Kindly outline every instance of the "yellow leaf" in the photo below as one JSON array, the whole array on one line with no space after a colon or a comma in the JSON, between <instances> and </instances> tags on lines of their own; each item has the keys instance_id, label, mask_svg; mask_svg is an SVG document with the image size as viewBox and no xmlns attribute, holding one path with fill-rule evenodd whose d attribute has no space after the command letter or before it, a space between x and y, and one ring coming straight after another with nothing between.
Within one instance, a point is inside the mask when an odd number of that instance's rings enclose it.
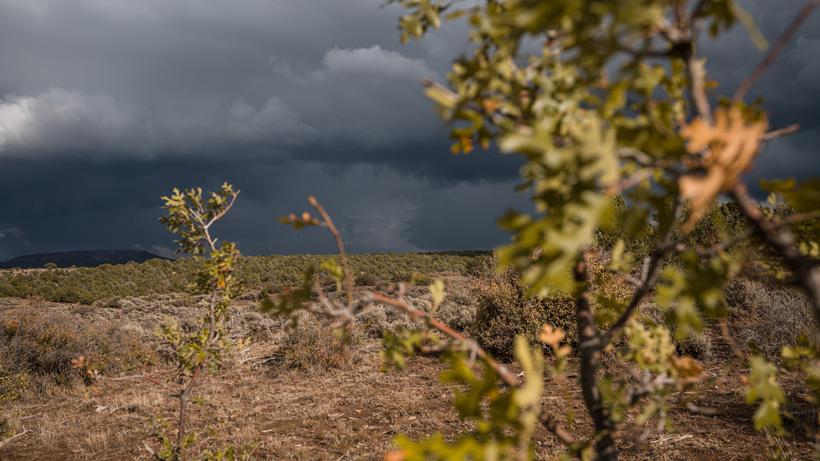
<instances>
[{"instance_id":1,"label":"yellow leaf","mask_svg":"<svg viewBox=\"0 0 820 461\"><path fill-rule=\"evenodd\" d=\"M440 304L442 303L446 295L444 281L437 279L429 286L429 290L431 294L433 311L435 312Z\"/></svg>"},{"instance_id":2,"label":"yellow leaf","mask_svg":"<svg viewBox=\"0 0 820 461\"><path fill-rule=\"evenodd\" d=\"M402 461L406 459L406 455L404 451L402 450L394 450L387 452L385 455L385 461Z\"/></svg>"},{"instance_id":3,"label":"yellow leaf","mask_svg":"<svg viewBox=\"0 0 820 461\"><path fill-rule=\"evenodd\" d=\"M692 358L687 356L681 357L671 357L671 366L677 373L679 377L686 379L699 377L703 372L703 367L699 362Z\"/></svg>"},{"instance_id":4,"label":"yellow leaf","mask_svg":"<svg viewBox=\"0 0 820 461\"><path fill-rule=\"evenodd\" d=\"M741 109L736 106L729 109L716 109L714 126L699 117L681 129L681 134L687 142L687 150L692 156L694 168L705 170L705 174L694 174L682 176L679 181L679 185L682 197L690 202L691 213L683 228L683 232L689 232L709 210L712 204L719 194L732 188L741 174L750 168L753 160L760 148L760 141L768 126L765 118L747 124Z\"/></svg>"},{"instance_id":5,"label":"yellow leaf","mask_svg":"<svg viewBox=\"0 0 820 461\"><path fill-rule=\"evenodd\" d=\"M550 325L546 324L542 328L539 336L539 340L545 344L549 345L553 348L557 348L561 341L564 339L565 335L563 331L559 328L555 328Z\"/></svg>"}]
</instances>

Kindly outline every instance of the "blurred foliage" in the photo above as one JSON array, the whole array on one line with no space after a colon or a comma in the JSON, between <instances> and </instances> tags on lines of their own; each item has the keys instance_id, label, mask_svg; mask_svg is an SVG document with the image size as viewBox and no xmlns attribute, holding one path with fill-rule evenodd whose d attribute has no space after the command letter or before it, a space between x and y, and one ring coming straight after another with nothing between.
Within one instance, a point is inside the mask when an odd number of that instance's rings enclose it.
<instances>
[{"instance_id":1,"label":"blurred foliage","mask_svg":"<svg viewBox=\"0 0 820 461\"><path fill-rule=\"evenodd\" d=\"M697 56L701 29L716 37L737 23L746 28L754 44L762 48L768 44L746 11L734 0L627 0L615 2L600 0L491 0L472 2L433 0L389 0L405 8L399 22L402 40L418 39L445 22L462 19L468 24L471 47L453 62L445 84L429 82L426 92L449 127L453 154L467 154L496 142L502 152L523 157L519 190L530 194L534 212L508 211L499 221L512 235L512 242L496 251L501 268L516 270L527 293L547 299L563 292L575 300L580 354L579 378L588 410L597 432L576 455L617 459L616 428L627 408L642 402L641 418L664 421L666 397L698 378L702 370L692 358L677 358L671 332L662 324L638 323L637 310L650 295L669 315L678 341L703 328L705 320L727 315L724 288L749 260L767 258L783 280L789 279L798 259L783 248L796 243L803 256L818 257L818 180L764 182L762 186L775 194L766 208L751 211L736 189L742 174L751 167L768 130L767 116L758 103L744 104L742 91L711 110L710 99L718 83L710 81L705 60ZM776 381L777 368L759 357L751 361L748 400L759 405L754 425L782 430L779 408L784 399ZM631 282L633 295L623 297L594 292L606 279L587 270L588 250L597 243L612 255L606 270ZM503 451L481 452L494 446L475 438L468 443L436 441L436 450L421 453L432 459L506 459ZM644 371L640 387L616 381L600 358L612 341L624 338L629 350L620 357ZM772 239L776 226L791 227L797 238ZM500 296L514 302L517 292ZM516 459L528 459L519 451Z\"/></svg>"},{"instance_id":2,"label":"blurred foliage","mask_svg":"<svg viewBox=\"0 0 820 461\"><path fill-rule=\"evenodd\" d=\"M435 435L415 442L401 435L395 441L401 450L388 455L387 459L401 459L411 461L422 461L430 459L532 459L534 455L531 438L539 422L545 364L540 349L531 349L523 337L517 337L515 345L515 356L522 369L523 381L519 387L502 389L497 384L499 377L493 367L485 363L480 373L476 373L463 352L451 352L448 356L449 367L441 375L442 382L455 384L454 404L461 419L475 423L475 431L462 435L453 442L445 441L441 435Z\"/></svg>"}]
</instances>

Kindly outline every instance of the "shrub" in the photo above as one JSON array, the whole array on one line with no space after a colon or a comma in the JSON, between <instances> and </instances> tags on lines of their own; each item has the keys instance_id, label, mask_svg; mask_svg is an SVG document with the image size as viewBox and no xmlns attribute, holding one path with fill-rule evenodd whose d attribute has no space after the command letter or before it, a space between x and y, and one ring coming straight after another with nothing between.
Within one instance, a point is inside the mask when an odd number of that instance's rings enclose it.
<instances>
[{"instance_id":1,"label":"shrub","mask_svg":"<svg viewBox=\"0 0 820 461\"><path fill-rule=\"evenodd\" d=\"M29 389L30 385L30 381L26 373L8 373L0 367L0 403L3 403L16 400L22 397L25 391ZM0 435L3 434L2 426L0 426Z\"/></svg>"},{"instance_id":2,"label":"shrub","mask_svg":"<svg viewBox=\"0 0 820 461\"><path fill-rule=\"evenodd\" d=\"M53 312L26 311L9 315L2 322L0 333L0 377L5 382L26 380L22 375L32 376L37 382L67 385L82 377L82 373L71 365L71 360L83 356L94 370L110 373L125 371L154 360L154 354L144 344L134 331L122 328L118 325L102 323L78 323L75 316Z\"/></svg>"},{"instance_id":3,"label":"shrub","mask_svg":"<svg viewBox=\"0 0 820 461\"><path fill-rule=\"evenodd\" d=\"M362 272L355 277L355 284L358 286L374 286L378 281L374 275L368 272Z\"/></svg>"},{"instance_id":4,"label":"shrub","mask_svg":"<svg viewBox=\"0 0 820 461\"><path fill-rule=\"evenodd\" d=\"M50 301L91 304L97 301L115 298L184 292L188 289L190 280L195 277L198 267L191 257L171 261L158 259L136 264L110 265L72 270L48 271L32 271L0 274L0 296L27 298L36 296ZM469 266L487 255L471 254L440 253L436 254L365 254L349 255L352 273L359 274L356 284L373 286L377 281L408 281L417 272L417 282L428 281L430 274L442 272L466 273ZM243 257L237 260L236 276L243 287L251 289L296 285L301 282L303 271L314 268L329 257L325 255L274 255L268 256Z\"/></svg>"},{"instance_id":5,"label":"shrub","mask_svg":"<svg viewBox=\"0 0 820 461\"><path fill-rule=\"evenodd\" d=\"M809 301L803 292L789 287L773 286L763 281L746 278L737 278L726 287L725 294L730 309L732 324L732 333L738 343L753 352L761 352L772 361L778 359L784 346L796 344L801 336L810 339L814 338L815 325L810 310Z\"/></svg>"},{"instance_id":6,"label":"shrub","mask_svg":"<svg viewBox=\"0 0 820 461\"><path fill-rule=\"evenodd\" d=\"M495 262L493 256L489 255L478 255L467 262L465 269L465 275L473 277L485 277L493 275L495 272Z\"/></svg>"},{"instance_id":7,"label":"shrub","mask_svg":"<svg viewBox=\"0 0 820 461\"><path fill-rule=\"evenodd\" d=\"M683 339L676 341L676 350L679 355L685 355L700 360L704 360L711 357L712 349L712 344L711 339L707 334L700 332L693 332Z\"/></svg>"},{"instance_id":8,"label":"shrub","mask_svg":"<svg viewBox=\"0 0 820 461\"><path fill-rule=\"evenodd\" d=\"M296 369L306 371L319 371L334 368L347 367L353 363L355 352L351 346L360 341L361 337L357 330L353 330L348 333L346 338L342 336L341 332L330 325L310 316L302 316L299 322L293 327L289 329L282 341L279 357L281 366L290 369Z\"/></svg>"},{"instance_id":9,"label":"shrub","mask_svg":"<svg viewBox=\"0 0 820 461\"><path fill-rule=\"evenodd\" d=\"M528 295L514 272L507 272L503 274L479 280L476 284L477 300L476 318L472 330L472 335L487 351L500 358L509 359L513 356L514 339L521 334L531 343L537 344L538 334L545 323L560 328L565 332L570 343L574 343L576 339L575 312L574 302L571 297L559 295L539 298Z\"/></svg>"}]
</instances>

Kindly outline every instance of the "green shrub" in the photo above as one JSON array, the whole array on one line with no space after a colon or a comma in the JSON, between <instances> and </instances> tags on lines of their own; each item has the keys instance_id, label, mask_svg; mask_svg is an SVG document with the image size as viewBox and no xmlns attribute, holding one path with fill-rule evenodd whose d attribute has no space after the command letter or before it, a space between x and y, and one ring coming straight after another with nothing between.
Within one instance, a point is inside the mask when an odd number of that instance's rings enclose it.
<instances>
[{"instance_id":1,"label":"green shrub","mask_svg":"<svg viewBox=\"0 0 820 461\"><path fill-rule=\"evenodd\" d=\"M97 301L110 299L183 292L189 289L189 281L195 277L197 266L190 257L171 261L158 259L136 264L106 265L93 268L79 268L74 270L36 271L9 273L0 272L0 296L27 298L36 297L57 302L92 304ZM487 255L454 253L412 254L361 254L349 255L353 274L360 274L357 278L357 284L371 286L380 281L409 281L415 273L418 283L428 282L431 274L443 272L466 274L469 268ZM299 285L304 271L316 267L330 257L326 255L273 255L269 256L241 257L237 262L236 275L242 286L248 289Z\"/></svg>"},{"instance_id":2,"label":"green shrub","mask_svg":"<svg viewBox=\"0 0 820 461\"><path fill-rule=\"evenodd\" d=\"M379 282L373 274L366 272L362 272L355 277L355 285L360 286L373 286Z\"/></svg>"},{"instance_id":3,"label":"green shrub","mask_svg":"<svg viewBox=\"0 0 820 461\"><path fill-rule=\"evenodd\" d=\"M545 324L560 328L565 332L570 343L575 343L577 337L576 333L574 300L570 297L561 295L539 298L527 295L518 278L513 272L478 280L476 284L477 301L476 318L472 328L472 335L487 351L500 358L512 359L514 340L517 335L522 335L532 344L537 344L538 335Z\"/></svg>"}]
</instances>

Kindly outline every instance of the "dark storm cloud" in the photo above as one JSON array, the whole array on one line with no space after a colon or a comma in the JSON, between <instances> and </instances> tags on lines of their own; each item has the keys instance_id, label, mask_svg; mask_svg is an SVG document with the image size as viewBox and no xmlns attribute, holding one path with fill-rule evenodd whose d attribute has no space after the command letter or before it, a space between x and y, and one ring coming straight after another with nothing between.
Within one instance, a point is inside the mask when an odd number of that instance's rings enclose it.
<instances>
[{"instance_id":1,"label":"dark storm cloud","mask_svg":"<svg viewBox=\"0 0 820 461\"><path fill-rule=\"evenodd\" d=\"M23 253L81 248L139 247L166 254L172 239L157 222L160 196L174 186L216 186L227 179L243 190L238 206L220 229L247 253L332 251L332 242L319 232L296 233L274 223L275 216L303 208L307 194L315 194L330 206L354 251L394 251L485 248L506 240L492 222L507 206L525 206L525 199L512 192L520 160L491 151L456 157L449 155L445 131L419 85L424 78L442 79L452 58L469 47L463 25L455 25L408 46L399 45L395 26L398 8L379 8L383 0L75 0L0 0L0 259ZM800 135L770 143L753 175L805 175L818 173L815 148L820 140L820 17L816 15L753 93L765 97L776 127L800 121L805 129ZM718 43L704 45L716 79L725 83L720 91L727 95L762 56L739 27ZM745 2L767 37L775 37L787 24L801 0L765 1Z\"/></svg>"},{"instance_id":2,"label":"dark storm cloud","mask_svg":"<svg viewBox=\"0 0 820 461\"><path fill-rule=\"evenodd\" d=\"M5 160L0 175L0 205L4 218L3 229L13 228L24 234L29 244L20 239L0 238L0 258L33 251L55 251L68 248L83 249L133 247L168 254L172 247L172 238L157 221L160 211L160 195L168 193L173 186L201 186L212 189L229 179L242 189L237 206L216 231L224 238L237 241L245 254L311 252L333 252L333 241L322 232L314 229L297 232L276 223L276 217L307 208L306 196L314 194L331 210L352 251L411 251L433 249L466 249L485 248L502 237L492 222L501 208L521 202L521 197L512 197L510 184L489 184L483 181L459 182L456 186L400 173L395 168L379 168L366 164L346 165L344 173L314 162L269 159L262 157L251 165L213 159L202 162L178 161L128 161L103 163L88 161ZM418 223L423 223L424 232L419 232Z\"/></svg>"},{"instance_id":3,"label":"dark storm cloud","mask_svg":"<svg viewBox=\"0 0 820 461\"><path fill-rule=\"evenodd\" d=\"M803 25L796 38L750 92L749 101L760 96L770 116L770 124L774 129L797 123L801 124L801 131L796 135L774 141L764 148L752 173L751 178L796 176L803 177L820 174L820 152L816 149L820 144L820 51L820 15L815 14ZM722 86L718 89L721 95L730 96L740 81L745 78L765 54L754 46L745 30L739 26L715 42L704 44L704 53L708 57L707 66ZM741 2L753 16L761 31L771 43L786 29L798 10L805 3L801 0L755 1L746 0Z\"/></svg>"}]
</instances>

